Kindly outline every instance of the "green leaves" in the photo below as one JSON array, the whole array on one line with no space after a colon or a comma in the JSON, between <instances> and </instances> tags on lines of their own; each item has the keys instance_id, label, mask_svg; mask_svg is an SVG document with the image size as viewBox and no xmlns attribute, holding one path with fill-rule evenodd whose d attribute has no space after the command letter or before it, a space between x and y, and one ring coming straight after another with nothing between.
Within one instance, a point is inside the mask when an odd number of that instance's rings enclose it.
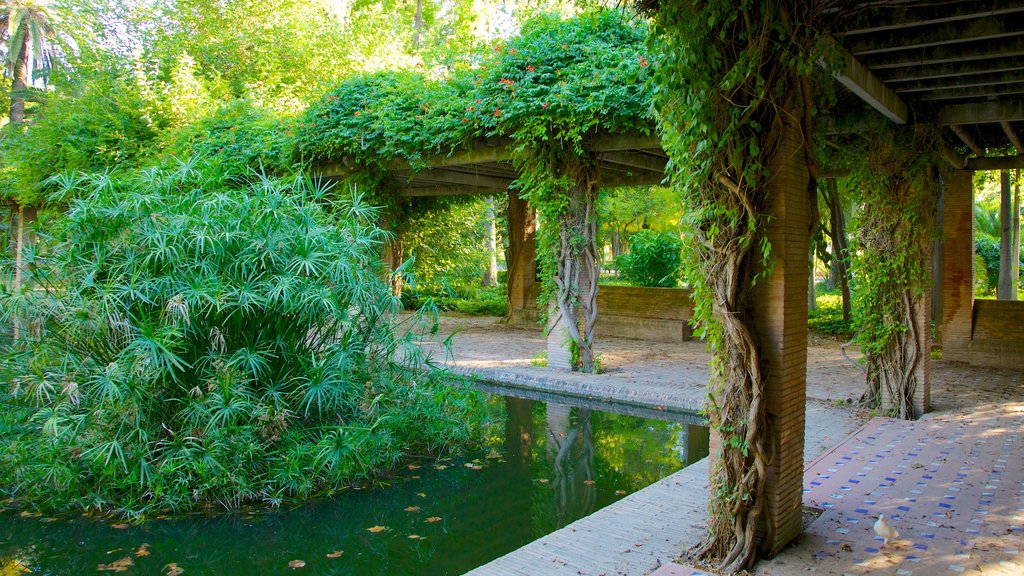
<instances>
[{"instance_id":1,"label":"green leaves","mask_svg":"<svg viewBox=\"0 0 1024 576\"><path fill-rule=\"evenodd\" d=\"M651 130L649 85L646 81L654 62L644 45L648 30L645 23L619 11L597 11L566 20L556 15L543 15L525 24L521 35L481 56L479 67L450 69L441 78L403 70L353 76L308 108L300 123L298 151L304 159L333 159L349 155L367 167L399 157L415 163L432 155L447 154L481 136L506 136L531 145L561 142L576 146L598 127L607 133Z\"/></svg>"},{"instance_id":2,"label":"green leaves","mask_svg":"<svg viewBox=\"0 0 1024 576\"><path fill-rule=\"evenodd\" d=\"M658 233L648 230L643 230L630 236L628 252L619 257L616 263L620 274L626 281L635 286L666 287L677 287L680 278L682 259L681 253L683 244L677 232Z\"/></svg>"},{"instance_id":3,"label":"green leaves","mask_svg":"<svg viewBox=\"0 0 1024 576\"><path fill-rule=\"evenodd\" d=\"M91 506L138 511L218 503L235 506L285 494L304 498L391 466L405 451L452 447L469 440L478 423L472 391L452 392L463 401L450 403L431 393L443 384L433 375L416 373L417 387L411 387L409 369L425 358L413 345L429 328L429 318L412 317L397 335L393 297L381 273L379 254L384 233L372 223L377 210L364 205L360 193L339 199L335 191L306 179L239 178L219 164L187 160L143 172L60 178L58 193L70 203L66 215L49 223L46 258L29 257L22 291L0 293L4 321L33 321L27 335L0 353L0 374L20 384L0 412L0 444L18 447L0 454L0 483L40 506L66 509ZM322 438L338 425L375 428L371 439L345 447L345 459L325 451ZM45 475L52 468L68 473Z\"/></svg>"}]
</instances>

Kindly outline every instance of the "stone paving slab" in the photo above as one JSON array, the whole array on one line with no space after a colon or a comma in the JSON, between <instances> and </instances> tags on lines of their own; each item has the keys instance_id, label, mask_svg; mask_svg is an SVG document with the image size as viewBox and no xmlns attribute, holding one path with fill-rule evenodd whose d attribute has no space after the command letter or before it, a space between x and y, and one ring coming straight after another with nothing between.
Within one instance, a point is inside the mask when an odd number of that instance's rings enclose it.
<instances>
[{"instance_id":1,"label":"stone paving slab","mask_svg":"<svg viewBox=\"0 0 1024 576\"><path fill-rule=\"evenodd\" d=\"M703 532L707 497L707 458L693 465L651 485L557 531L472 571L466 576L507 576L511 575L544 576L550 575L581 576L607 576L644 575L679 555L682 543L697 540Z\"/></svg>"},{"instance_id":2,"label":"stone paving slab","mask_svg":"<svg viewBox=\"0 0 1024 576\"><path fill-rule=\"evenodd\" d=\"M894 574L898 576L976 574L996 576L1024 575L1024 557L1020 553L1024 536L1024 404L1017 402L980 410L968 416L942 415L915 422L876 418L814 462L805 471L804 505L824 511L790 549L756 567L755 576L792 576L809 573L835 575ZM872 528L878 514L885 514L901 535L886 546ZM651 576L689 576L703 573L691 567L668 563Z\"/></svg>"}]
</instances>

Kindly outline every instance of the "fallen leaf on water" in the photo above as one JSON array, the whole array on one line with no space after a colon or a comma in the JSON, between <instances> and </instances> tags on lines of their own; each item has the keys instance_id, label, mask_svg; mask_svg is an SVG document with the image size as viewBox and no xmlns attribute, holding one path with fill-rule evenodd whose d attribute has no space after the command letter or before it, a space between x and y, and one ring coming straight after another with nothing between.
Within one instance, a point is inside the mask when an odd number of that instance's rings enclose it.
<instances>
[{"instance_id":1,"label":"fallen leaf on water","mask_svg":"<svg viewBox=\"0 0 1024 576\"><path fill-rule=\"evenodd\" d=\"M39 513L33 512L23 511L21 512L20 512L19 516L23 518L35 518L41 516L41 514Z\"/></svg>"},{"instance_id":2,"label":"fallen leaf on water","mask_svg":"<svg viewBox=\"0 0 1024 576\"><path fill-rule=\"evenodd\" d=\"M543 478L538 479L539 484L540 483L545 484L549 482L549 479Z\"/></svg>"},{"instance_id":3,"label":"fallen leaf on water","mask_svg":"<svg viewBox=\"0 0 1024 576\"><path fill-rule=\"evenodd\" d=\"M615 493L617 495L625 495L628 493L624 490L616 490Z\"/></svg>"},{"instance_id":4,"label":"fallen leaf on water","mask_svg":"<svg viewBox=\"0 0 1024 576\"><path fill-rule=\"evenodd\" d=\"M422 467L421 466L413 464L410 464L407 466L408 470L418 470Z\"/></svg>"},{"instance_id":5,"label":"fallen leaf on water","mask_svg":"<svg viewBox=\"0 0 1024 576\"><path fill-rule=\"evenodd\" d=\"M473 470L480 470L483 468L481 465L475 464L471 462L468 462L464 464L465 467L470 469Z\"/></svg>"},{"instance_id":6,"label":"fallen leaf on water","mask_svg":"<svg viewBox=\"0 0 1024 576\"><path fill-rule=\"evenodd\" d=\"M42 517L41 522L45 523L49 523L56 522L58 518L48 517L47 518L43 518Z\"/></svg>"},{"instance_id":7,"label":"fallen leaf on water","mask_svg":"<svg viewBox=\"0 0 1024 576\"><path fill-rule=\"evenodd\" d=\"M293 569L297 569L305 567L306 563L302 560L296 559L297 560L292 560L288 562L288 566Z\"/></svg>"},{"instance_id":8,"label":"fallen leaf on water","mask_svg":"<svg viewBox=\"0 0 1024 576\"><path fill-rule=\"evenodd\" d=\"M121 530L126 529L130 527L129 524L125 523L118 523L116 524L112 524L111 526L112 528Z\"/></svg>"},{"instance_id":9,"label":"fallen leaf on water","mask_svg":"<svg viewBox=\"0 0 1024 576\"><path fill-rule=\"evenodd\" d=\"M408 539L419 540L424 540L427 538L416 534L412 534L408 536Z\"/></svg>"},{"instance_id":10,"label":"fallen leaf on water","mask_svg":"<svg viewBox=\"0 0 1024 576\"><path fill-rule=\"evenodd\" d=\"M434 466L435 469L440 471L441 470L445 470L448 466L443 464L439 464Z\"/></svg>"},{"instance_id":11,"label":"fallen leaf on water","mask_svg":"<svg viewBox=\"0 0 1024 576\"><path fill-rule=\"evenodd\" d=\"M419 475L413 475L412 474L411 479L419 479L422 477Z\"/></svg>"},{"instance_id":12,"label":"fallen leaf on water","mask_svg":"<svg viewBox=\"0 0 1024 576\"><path fill-rule=\"evenodd\" d=\"M338 550L336 550L326 555L327 558L338 558L342 556L343 552L344 551Z\"/></svg>"},{"instance_id":13,"label":"fallen leaf on water","mask_svg":"<svg viewBox=\"0 0 1024 576\"><path fill-rule=\"evenodd\" d=\"M135 557L144 557L150 555L150 545L147 543L143 543L135 553Z\"/></svg>"},{"instance_id":14,"label":"fallen leaf on water","mask_svg":"<svg viewBox=\"0 0 1024 576\"><path fill-rule=\"evenodd\" d=\"M372 533L378 533L383 531L387 529L385 526L378 525L371 527L366 530Z\"/></svg>"},{"instance_id":15,"label":"fallen leaf on water","mask_svg":"<svg viewBox=\"0 0 1024 576\"><path fill-rule=\"evenodd\" d=\"M184 569L175 563L170 563L164 566L167 571L166 576L179 576L184 573Z\"/></svg>"},{"instance_id":16,"label":"fallen leaf on water","mask_svg":"<svg viewBox=\"0 0 1024 576\"><path fill-rule=\"evenodd\" d=\"M435 517L429 517L424 520L425 522L430 523L434 523L439 522L443 519L440 517L433 516Z\"/></svg>"},{"instance_id":17,"label":"fallen leaf on water","mask_svg":"<svg viewBox=\"0 0 1024 576\"><path fill-rule=\"evenodd\" d=\"M100 571L123 572L133 565L133 560L129 557L125 557L109 564L101 564L97 565L97 570Z\"/></svg>"},{"instance_id":18,"label":"fallen leaf on water","mask_svg":"<svg viewBox=\"0 0 1024 576\"><path fill-rule=\"evenodd\" d=\"M584 481L584 484L589 486L590 485L594 485L595 483L595 481L593 480L589 480L589 479Z\"/></svg>"},{"instance_id":19,"label":"fallen leaf on water","mask_svg":"<svg viewBox=\"0 0 1024 576\"><path fill-rule=\"evenodd\" d=\"M487 454L486 457L488 459L497 459L501 458L501 454L497 451L493 450Z\"/></svg>"},{"instance_id":20,"label":"fallen leaf on water","mask_svg":"<svg viewBox=\"0 0 1024 576\"><path fill-rule=\"evenodd\" d=\"M404 511L409 512L418 512L421 508L417 506L409 506L404 509Z\"/></svg>"},{"instance_id":21,"label":"fallen leaf on water","mask_svg":"<svg viewBox=\"0 0 1024 576\"><path fill-rule=\"evenodd\" d=\"M426 494L422 492L421 492L417 494L420 498L426 498Z\"/></svg>"}]
</instances>

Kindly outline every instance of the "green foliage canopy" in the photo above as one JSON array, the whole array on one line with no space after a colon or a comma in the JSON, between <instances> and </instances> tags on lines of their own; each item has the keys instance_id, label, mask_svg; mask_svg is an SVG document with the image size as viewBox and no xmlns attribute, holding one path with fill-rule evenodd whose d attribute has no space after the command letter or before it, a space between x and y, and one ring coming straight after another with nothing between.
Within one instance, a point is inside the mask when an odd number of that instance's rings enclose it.
<instances>
[{"instance_id":1,"label":"green foliage canopy","mask_svg":"<svg viewBox=\"0 0 1024 576\"><path fill-rule=\"evenodd\" d=\"M419 72L391 71L358 75L346 81L311 105L300 126L298 151L306 160L336 160L347 156L366 166L401 158L416 163L434 154L447 154L480 138L495 136L512 137L522 148L552 142L581 146L584 137L598 133L651 132L650 91L645 81L649 65L644 44L648 31L645 24L617 11L600 11L567 20L549 14L525 24L521 36L495 46L476 66L451 68L438 77Z\"/></svg>"}]
</instances>

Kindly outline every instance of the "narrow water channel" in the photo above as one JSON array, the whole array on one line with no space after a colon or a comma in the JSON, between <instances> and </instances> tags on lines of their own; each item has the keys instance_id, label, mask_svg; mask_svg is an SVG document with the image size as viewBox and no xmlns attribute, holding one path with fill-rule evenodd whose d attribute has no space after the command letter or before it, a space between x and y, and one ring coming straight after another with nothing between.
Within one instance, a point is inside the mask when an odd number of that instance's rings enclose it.
<instances>
[{"instance_id":1,"label":"narrow water channel","mask_svg":"<svg viewBox=\"0 0 1024 576\"><path fill-rule=\"evenodd\" d=\"M0 576L19 574L73 575L108 573L97 569L125 568L125 574L220 575L317 574L363 576L386 575L459 575L591 513L707 455L708 430L665 414L666 420L640 418L572 406L572 400L545 403L513 397L493 396L490 403L502 419L480 449L460 459L409 463L382 488L354 490L290 511L153 520L135 527L115 527L86 518L72 519L29 517L7 510L0 512Z\"/></svg>"}]
</instances>

